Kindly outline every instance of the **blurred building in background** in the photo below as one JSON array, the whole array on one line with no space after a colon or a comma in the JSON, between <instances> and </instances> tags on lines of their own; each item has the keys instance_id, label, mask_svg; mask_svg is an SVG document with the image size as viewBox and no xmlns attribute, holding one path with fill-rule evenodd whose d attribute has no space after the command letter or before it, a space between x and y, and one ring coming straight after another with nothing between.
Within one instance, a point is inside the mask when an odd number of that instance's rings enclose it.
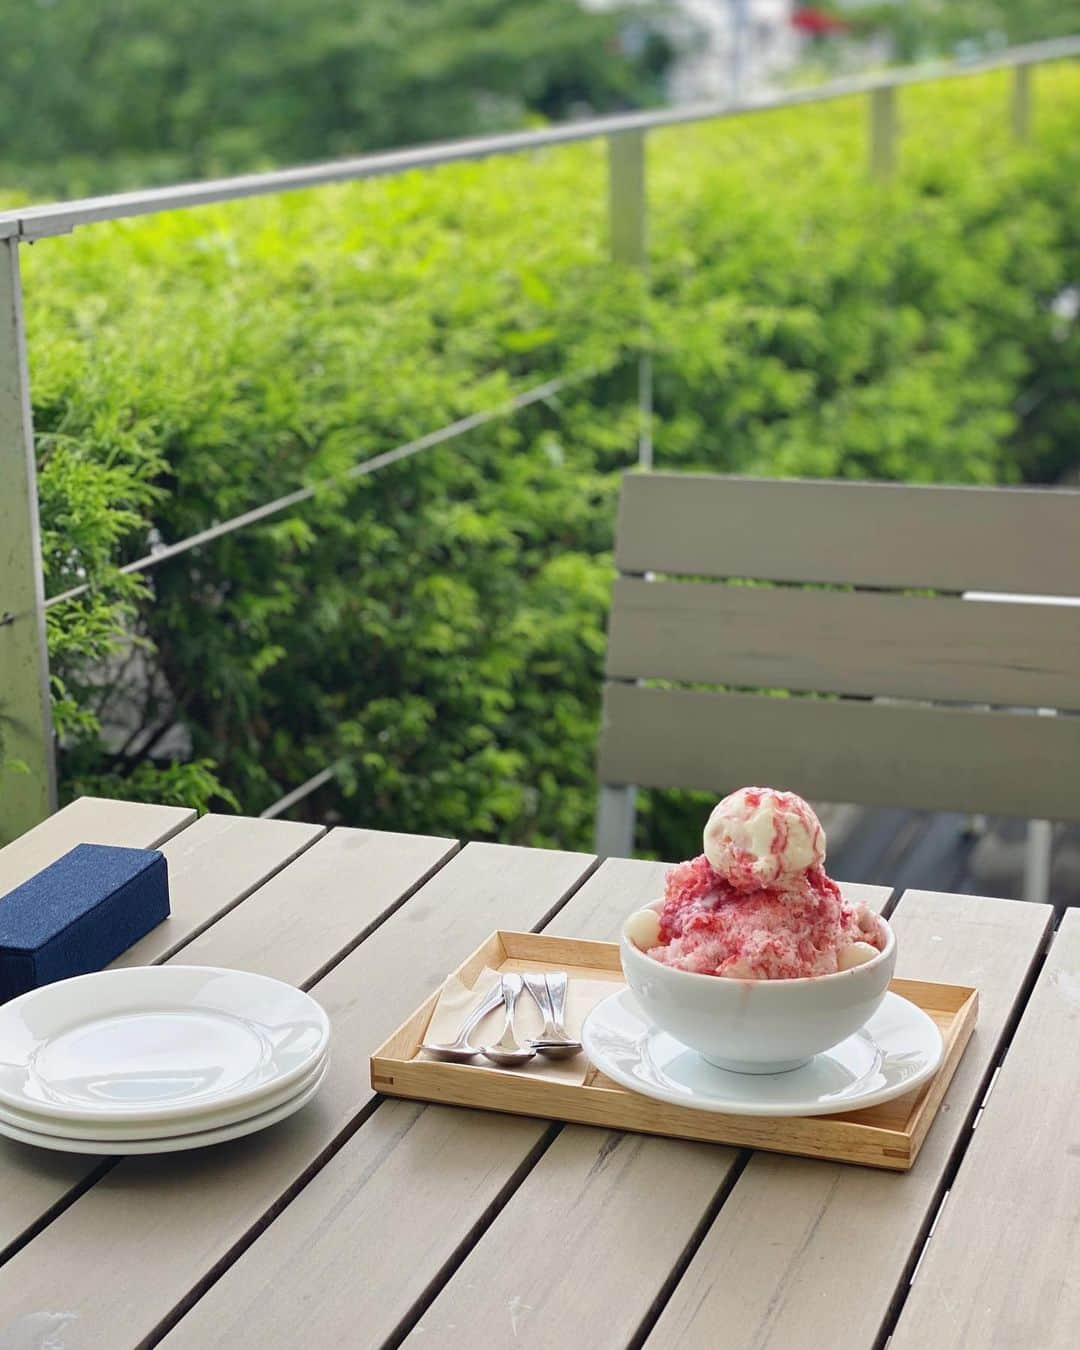
<instances>
[{"instance_id":1,"label":"blurred building in background","mask_svg":"<svg viewBox=\"0 0 1080 1350\"><path fill-rule=\"evenodd\" d=\"M798 84L895 65L937 60L974 60L1010 45L1073 32L1079 0L986 0L978 5L964 0L781 0L577 0L585 10L621 16L620 45L627 56L637 59L650 39L660 35L671 56L664 80L666 98L672 102L759 97Z\"/></svg>"},{"instance_id":2,"label":"blurred building in background","mask_svg":"<svg viewBox=\"0 0 1080 1350\"><path fill-rule=\"evenodd\" d=\"M660 8L646 0L642 5L642 29L659 26L668 33L675 54L666 78L668 99L677 102L745 96L768 90L797 63L803 43L793 19L798 7L794 0L669 0ZM626 0L581 0L584 8L598 12L627 9ZM630 18L623 33L631 45L636 41L636 23Z\"/></svg>"},{"instance_id":3,"label":"blurred building in background","mask_svg":"<svg viewBox=\"0 0 1080 1350\"><path fill-rule=\"evenodd\" d=\"M750 98L774 91L788 82L795 68L828 46L833 62L846 47L847 24L830 8L817 8L791 0L668 0L661 6L642 0L640 21L628 16L623 32L623 42L633 48L650 29L660 28L668 36L673 54L666 78L667 98L674 103L733 98ZM626 0L580 0L585 8L597 11L627 10Z\"/></svg>"},{"instance_id":4,"label":"blurred building in background","mask_svg":"<svg viewBox=\"0 0 1080 1350\"><path fill-rule=\"evenodd\" d=\"M676 6L699 36L697 41L682 48L669 73L670 96L677 101L751 96L768 91L798 63L803 41L793 21L796 7L792 0L677 0Z\"/></svg>"},{"instance_id":5,"label":"blurred building in background","mask_svg":"<svg viewBox=\"0 0 1080 1350\"><path fill-rule=\"evenodd\" d=\"M671 98L680 101L698 99L723 99L764 93L781 83L802 56L803 38L794 22L796 5L790 0L679 0L678 7L701 35L698 42L681 50L670 72Z\"/></svg>"}]
</instances>

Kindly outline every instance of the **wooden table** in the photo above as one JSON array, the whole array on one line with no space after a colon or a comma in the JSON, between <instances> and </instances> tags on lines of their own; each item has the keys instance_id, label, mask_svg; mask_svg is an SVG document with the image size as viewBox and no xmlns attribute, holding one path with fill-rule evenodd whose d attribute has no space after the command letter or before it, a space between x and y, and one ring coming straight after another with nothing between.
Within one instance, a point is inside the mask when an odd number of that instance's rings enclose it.
<instances>
[{"instance_id":1,"label":"wooden table","mask_svg":"<svg viewBox=\"0 0 1080 1350\"><path fill-rule=\"evenodd\" d=\"M245 967L312 989L334 1021L333 1065L319 1097L296 1116L266 1133L200 1152L118 1160L85 1159L0 1141L0 1350L112 1350L163 1343L170 1350L391 1346L484 1347L848 1347L926 1350L997 1346L1036 1350L1077 1345L1080 1302L1080 915L1069 912L1055 935L1051 908L1004 900L847 887L891 914L901 945L898 974L977 985L982 996L979 1024L915 1168L904 1174L375 1098L368 1084L368 1054L496 925L610 939L627 910L658 893L662 865L424 837L190 813L178 808L81 799L0 852L0 895L81 840L162 847L169 860L174 915L117 964L171 960Z\"/></svg>"}]
</instances>

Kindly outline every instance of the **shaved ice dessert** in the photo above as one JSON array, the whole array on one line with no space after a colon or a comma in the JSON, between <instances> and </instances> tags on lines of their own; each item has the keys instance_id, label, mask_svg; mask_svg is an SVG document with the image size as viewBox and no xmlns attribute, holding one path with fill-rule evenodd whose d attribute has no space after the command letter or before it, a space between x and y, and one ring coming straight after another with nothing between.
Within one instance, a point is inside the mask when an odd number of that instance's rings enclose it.
<instances>
[{"instance_id":1,"label":"shaved ice dessert","mask_svg":"<svg viewBox=\"0 0 1080 1350\"><path fill-rule=\"evenodd\" d=\"M845 902L838 886L825 874L825 834L813 809L795 793L748 786L730 794L715 807L705 828L703 854L668 870L663 903L634 915L625 930L633 943L661 964L693 973L747 980L792 979L834 974L861 965L877 956L887 942L883 923L865 905Z\"/></svg>"}]
</instances>

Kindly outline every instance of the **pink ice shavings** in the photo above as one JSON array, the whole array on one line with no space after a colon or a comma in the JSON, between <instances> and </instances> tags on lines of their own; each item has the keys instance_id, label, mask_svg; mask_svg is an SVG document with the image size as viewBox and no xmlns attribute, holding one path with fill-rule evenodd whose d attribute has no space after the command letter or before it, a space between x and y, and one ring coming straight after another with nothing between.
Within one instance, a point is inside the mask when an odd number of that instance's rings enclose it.
<instances>
[{"instance_id":1,"label":"pink ice shavings","mask_svg":"<svg viewBox=\"0 0 1080 1350\"><path fill-rule=\"evenodd\" d=\"M761 887L756 890L736 889L703 855L669 869L660 924L659 942L647 953L661 963L694 973L745 979L801 978L836 973L842 949L857 943L881 950L885 935L876 917L862 906L846 905L836 884L817 866L778 887Z\"/></svg>"}]
</instances>

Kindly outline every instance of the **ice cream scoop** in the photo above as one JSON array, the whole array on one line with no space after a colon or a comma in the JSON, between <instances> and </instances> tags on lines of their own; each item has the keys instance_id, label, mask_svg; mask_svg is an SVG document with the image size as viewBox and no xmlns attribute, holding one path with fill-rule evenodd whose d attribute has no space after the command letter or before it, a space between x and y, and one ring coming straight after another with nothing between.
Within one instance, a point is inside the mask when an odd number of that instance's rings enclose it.
<instances>
[{"instance_id":1,"label":"ice cream scoop","mask_svg":"<svg viewBox=\"0 0 1080 1350\"><path fill-rule=\"evenodd\" d=\"M825 837L820 822L812 809L799 795L770 788L744 787L726 796L713 810L704 829L704 854L715 872L737 891L750 891L783 886L815 867L822 867L825 857Z\"/></svg>"},{"instance_id":2,"label":"ice cream scoop","mask_svg":"<svg viewBox=\"0 0 1080 1350\"><path fill-rule=\"evenodd\" d=\"M631 916L624 931L626 940L658 962L688 972L746 981L802 979L850 971L874 961L883 949L885 934L880 919L858 901L846 901L840 887L824 872L825 840L822 827L811 807L793 792L749 786L730 794L713 810L704 833L705 853L668 869L663 900Z\"/></svg>"}]
</instances>

